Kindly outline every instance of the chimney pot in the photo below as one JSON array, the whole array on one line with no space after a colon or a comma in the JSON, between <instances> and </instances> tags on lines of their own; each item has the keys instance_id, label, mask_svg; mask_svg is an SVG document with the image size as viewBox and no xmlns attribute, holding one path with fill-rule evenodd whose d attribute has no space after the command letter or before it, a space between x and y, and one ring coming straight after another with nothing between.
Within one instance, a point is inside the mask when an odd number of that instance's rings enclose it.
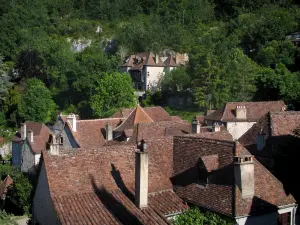
<instances>
[{"instance_id":1,"label":"chimney pot","mask_svg":"<svg viewBox=\"0 0 300 225\"><path fill-rule=\"evenodd\" d=\"M135 165L136 163L135 170L135 203L138 208L143 208L147 207L148 201L148 153L144 148L144 151L138 150L136 152L136 156Z\"/></svg>"},{"instance_id":2,"label":"chimney pot","mask_svg":"<svg viewBox=\"0 0 300 225\"><path fill-rule=\"evenodd\" d=\"M255 194L254 179L254 166L253 157L254 156L251 155L247 156L235 156L234 159L234 169L235 181L241 192L242 198L245 199L249 198L253 198L254 194Z\"/></svg>"},{"instance_id":3,"label":"chimney pot","mask_svg":"<svg viewBox=\"0 0 300 225\"><path fill-rule=\"evenodd\" d=\"M24 140L26 139L27 135L27 128L25 127L27 127L26 123L22 123L21 126L21 139Z\"/></svg>"},{"instance_id":4,"label":"chimney pot","mask_svg":"<svg viewBox=\"0 0 300 225\"><path fill-rule=\"evenodd\" d=\"M200 133L201 131L201 125L199 121L198 120L194 120L192 123L192 133Z\"/></svg>"},{"instance_id":5,"label":"chimney pot","mask_svg":"<svg viewBox=\"0 0 300 225\"><path fill-rule=\"evenodd\" d=\"M72 113L73 114L69 114L67 117L67 123L68 121L71 126L73 132L76 132L77 130L76 123L77 123L76 119L76 115Z\"/></svg>"},{"instance_id":6,"label":"chimney pot","mask_svg":"<svg viewBox=\"0 0 300 225\"><path fill-rule=\"evenodd\" d=\"M109 141L113 139L113 129L111 124L108 123L105 125L106 129L105 127L106 133L106 141Z\"/></svg>"},{"instance_id":7,"label":"chimney pot","mask_svg":"<svg viewBox=\"0 0 300 225\"><path fill-rule=\"evenodd\" d=\"M51 135L51 140L49 144L50 148L50 150L49 148L50 155L59 155L59 142L57 140L57 136L53 135Z\"/></svg>"},{"instance_id":8,"label":"chimney pot","mask_svg":"<svg viewBox=\"0 0 300 225\"><path fill-rule=\"evenodd\" d=\"M246 119L247 117L247 111L245 106L236 106L236 118L239 119Z\"/></svg>"},{"instance_id":9,"label":"chimney pot","mask_svg":"<svg viewBox=\"0 0 300 225\"><path fill-rule=\"evenodd\" d=\"M31 130L29 130L28 133L29 142L32 143L34 142L34 138L33 131Z\"/></svg>"}]
</instances>

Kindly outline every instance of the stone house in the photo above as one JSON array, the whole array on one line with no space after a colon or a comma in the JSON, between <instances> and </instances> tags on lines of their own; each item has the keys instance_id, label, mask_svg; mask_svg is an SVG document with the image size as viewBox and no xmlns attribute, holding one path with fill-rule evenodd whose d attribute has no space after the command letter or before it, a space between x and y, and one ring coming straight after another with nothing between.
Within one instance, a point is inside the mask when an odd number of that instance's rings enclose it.
<instances>
[{"instance_id":1,"label":"stone house","mask_svg":"<svg viewBox=\"0 0 300 225\"><path fill-rule=\"evenodd\" d=\"M252 154L278 178L284 185L287 192L292 193L296 200L299 202L300 198L300 185L297 179L292 174L297 174L300 169L298 160L300 156L299 150L300 142L300 138L296 136L293 131L300 125L300 112L296 111L287 111L285 112L276 112L268 113L263 117L247 132L239 139L239 142L243 144L251 154Z\"/></svg>"},{"instance_id":2,"label":"stone house","mask_svg":"<svg viewBox=\"0 0 300 225\"><path fill-rule=\"evenodd\" d=\"M238 225L274 225L279 224L286 225L295 224L295 215L297 207L296 202L291 194L286 194L285 190L281 182L276 178L238 142L198 137L179 136L174 138L173 161L174 176L171 178L173 184L174 192L182 199L190 204L195 205L203 209L212 211L230 218Z\"/></svg>"},{"instance_id":3,"label":"stone house","mask_svg":"<svg viewBox=\"0 0 300 225\"><path fill-rule=\"evenodd\" d=\"M102 147L95 149L83 149L67 154L53 155L48 151L43 151L38 181L33 201L33 212L34 224L70 224L74 225L91 224L170 224L169 220L175 216L185 211L188 207L173 191L170 179L172 175L172 153L173 139L169 137L141 144L139 146L125 142Z\"/></svg>"},{"instance_id":4,"label":"stone house","mask_svg":"<svg viewBox=\"0 0 300 225\"><path fill-rule=\"evenodd\" d=\"M159 81L162 75L163 75L167 72L169 72L181 65L184 65L188 60L187 54L183 54L175 53L175 56L170 54L167 56L160 57L158 54L154 54L151 52L140 52L126 58L125 62L121 65L119 69L121 73L129 73L131 77L134 84L135 89L141 91L145 91L149 89L154 86L155 87Z\"/></svg>"},{"instance_id":5,"label":"stone house","mask_svg":"<svg viewBox=\"0 0 300 225\"><path fill-rule=\"evenodd\" d=\"M31 173L35 172L36 167L39 162L42 150L46 150L46 144L49 139L50 132L49 128L45 125L40 123L32 122L25 122L21 127L20 131L13 137L12 142L12 165L17 166L24 172Z\"/></svg>"},{"instance_id":6,"label":"stone house","mask_svg":"<svg viewBox=\"0 0 300 225\"><path fill-rule=\"evenodd\" d=\"M211 126L216 125L214 124L223 125L227 129L234 139L237 139L243 135L247 131L262 117L268 112L277 112L286 110L286 104L282 101L269 101L265 102L229 102L225 104L225 106L219 109L204 117L206 125Z\"/></svg>"}]
</instances>

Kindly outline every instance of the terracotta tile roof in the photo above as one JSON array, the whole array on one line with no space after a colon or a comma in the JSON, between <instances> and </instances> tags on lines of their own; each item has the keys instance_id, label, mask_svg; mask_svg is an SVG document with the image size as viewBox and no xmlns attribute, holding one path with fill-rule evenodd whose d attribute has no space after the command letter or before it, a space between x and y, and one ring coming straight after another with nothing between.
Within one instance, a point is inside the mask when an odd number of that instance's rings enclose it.
<instances>
[{"instance_id":1,"label":"terracotta tile roof","mask_svg":"<svg viewBox=\"0 0 300 225\"><path fill-rule=\"evenodd\" d=\"M13 180L8 174L5 179L1 182L0 187L0 199L3 199L3 196L4 198L7 192L8 187L13 184Z\"/></svg>"},{"instance_id":2,"label":"terracotta tile roof","mask_svg":"<svg viewBox=\"0 0 300 225\"><path fill-rule=\"evenodd\" d=\"M73 154L64 156L51 156L43 151L43 158L51 196L61 224L86 224L87 220L91 224L99 224L98 220L103 224L168 224L168 221L163 217L174 213L178 213L188 208L175 194L171 189L172 185L169 178L172 176L173 170L172 165L173 141L170 137L152 142L147 142L149 155L149 207L141 210L137 208L133 202L134 198L135 153L136 145L117 145L107 146L97 149L80 149Z\"/></svg>"},{"instance_id":3,"label":"terracotta tile roof","mask_svg":"<svg viewBox=\"0 0 300 225\"><path fill-rule=\"evenodd\" d=\"M239 138L239 142L243 144L251 153L260 156L266 156L270 157L273 153L272 152L272 146L275 142L274 137L280 137L287 138L287 136L293 136L293 131L300 123L300 112L296 111L287 111L283 112L276 112L268 113L264 116L255 124L243 135ZM258 151L256 144L257 144L256 137L261 134L265 135L266 145L264 149ZM282 144L288 139L284 140L280 139L280 143L275 144Z\"/></svg>"},{"instance_id":4,"label":"terracotta tile roof","mask_svg":"<svg viewBox=\"0 0 300 225\"><path fill-rule=\"evenodd\" d=\"M172 121L182 121L181 117L179 116L170 116Z\"/></svg>"},{"instance_id":5,"label":"terracotta tile roof","mask_svg":"<svg viewBox=\"0 0 300 225\"><path fill-rule=\"evenodd\" d=\"M49 138L49 136L51 132L49 128L45 125L41 123L33 122L25 122L26 126L27 134L27 139L28 137L28 133L29 131L33 131L33 141L32 143L28 141L28 143L31 147L31 148L35 153L39 153L43 150L46 150L46 144ZM22 141L21 139L20 130L13 138L12 140L16 142L18 142Z\"/></svg>"},{"instance_id":6,"label":"terracotta tile roof","mask_svg":"<svg viewBox=\"0 0 300 225\"><path fill-rule=\"evenodd\" d=\"M264 213L270 210L270 205L272 210L277 207L289 204L294 204L296 200L290 195L286 195L282 185L272 174L254 158L255 194L253 199L247 200L242 199L240 193L237 189L234 179L233 160L235 153L235 143L233 142L191 137L174 137L174 152L173 156L174 166L174 176L172 180L174 187L175 193L180 197L186 201L217 212L226 215L233 217L259 213ZM209 177L209 181L207 185L199 185L199 174L201 173L198 168L199 158L212 155L218 155L219 168L211 173ZM251 154L241 145L239 145L239 154Z\"/></svg>"},{"instance_id":7,"label":"terracotta tile roof","mask_svg":"<svg viewBox=\"0 0 300 225\"><path fill-rule=\"evenodd\" d=\"M134 189L134 181L135 153L136 145L126 144L128 145L118 145L104 146L100 148L88 150L82 149L78 149L74 155L62 156L49 156L45 154L44 158L48 177L49 186L53 195L60 195L83 192L87 192L92 190L91 181L91 176L93 176L97 186L104 186L109 189L114 189L118 188L111 171L117 170L121 176L124 182L129 189ZM149 150L149 192L154 192L168 189L172 187L169 177L171 177L173 172L172 165L172 149L173 143L172 138L166 138L147 143ZM161 149L165 149L162 153Z\"/></svg>"},{"instance_id":8,"label":"terracotta tile roof","mask_svg":"<svg viewBox=\"0 0 300 225\"><path fill-rule=\"evenodd\" d=\"M164 67L165 65L160 59L158 56L158 61L156 64L155 59L155 54L154 54L150 52L140 52L133 55L132 55L127 58L125 63L120 66L123 67L131 67L130 70L142 70L143 66L155 66Z\"/></svg>"},{"instance_id":9,"label":"terracotta tile roof","mask_svg":"<svg viewBox=\"0 0 300 225\"><path fill-rule=\"evenodd\" d=\"M191 131L191 125L189 122L181 120L182 121L160 121L152 123L143 123L137 124L134 128L133 134L130 141L133 143L138 143L142 138L146 141L154 140L159 139L165 136L184 135L182 134L190 133Z\"/></svg>"},{"instance_id":10,"label":"terracotta tile roof","mask_svg":"<svg viewBox=\"0 0 300 225\"><path fill-rule=\"evenodd\" d=\"M67 119L68 115L66 115L60 114L59 116L63 122L67 122ZM80 119L79 115L74 115L76 116L76 120L80 120Z\"/></svg>"},{"instance_id":11,"label":"terracotta tile roof","mask_svg":"<svg viewBox=\"0 0 300 225\"><path fill-rule=\"evenodd\" d=\"M169 67L177 67L180 65L177 65L174 59L170 54L168 57L164 62L165 65Z\"/></svg>"},{"instance_id":12,"label":"terracotta tile roof","mask_svg":"<svg viewBox=\"0 0 300 225\"><path fill-rule=\"evenodd\" d=\"M153 121L170 121L172 120L171 117L162 107L158 106L153 106L155 107L147 107L143 108L146 113L150 116Z\"/></svg>"},{"instance_id":13,"label":"terracotta tile roof","mask_svg":"<svg viewBox=\"0 0 300 225\"><path fill-rule=\"evenodd\" d=\"M108 123L115 127L121 122L121 120L117 118L108 118L104 119L86 120L81 120L77 121L77 128L76 126L77 131L72 133L76 141L81 148L95 148L100 147L106 143L105 138L105 133L104 129L106 124ZM66 124L69 126L67 122Z\"/></svg>"},{"instance_id":14,"label":"terracotta tile roof","mask_svg":"<svg viewBox=\"0 0 300 225\"><path fill-rule=\"evenodd\" d=\"M201 127L201 133L195 134L189 134L185 136L194 137L205 138L218 140L222 140L233 141L233 138L231 134L225 129L221 129L220 131L216 132L212 132L210 128L208 129L205 127Z\"/></svg>"},{"instance_id":15,"label":"terracotta tile roof","mask_svg":"<svg viewBox=\"0 0 300 225\"><path fill-rule=\"evenodd\" d=\"M208 173L209 172L210 172L214 170L218 169L219 165L219 158L218 154L212 154L214 155L209 155L200 157L200 158L202 161Z\"/></svg>"},{"instance_id":16,"label":"terracotta tile roof","mask_svg":"<svg viewBox=\"0 0 300 225\"><path fill-rule=\"evenodd\" d=\"M286 107L283 101L269 101L267 102L230 102L226 103L225 107L219 109L207 116L205 116L205 119L207 120L224 121L222 122L244 121L255 122L257 121L268 112L277 112L282 111ZM247 119L237 119L235 114L235 110L237 106L245 106L247 111L246 114Z\"/></svg>"}]
</instances>

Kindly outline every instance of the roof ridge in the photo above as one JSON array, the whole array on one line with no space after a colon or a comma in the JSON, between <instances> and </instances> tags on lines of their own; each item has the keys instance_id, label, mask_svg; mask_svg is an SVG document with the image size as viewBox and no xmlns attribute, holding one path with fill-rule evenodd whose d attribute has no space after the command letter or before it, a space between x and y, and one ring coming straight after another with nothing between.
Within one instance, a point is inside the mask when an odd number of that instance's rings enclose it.
<instances>
[{"instance_id":1,"label":"roof ridge","mask_svg":"<svg viewBox=\"0 0 300 225\"><path fill-rule=\"evenodd\" d=\"M220 140L212 138L201 137L195 136L174 136L174 138L189 139L195 139L207 141L211 141L220 142L228 144L232 144L234 148L235 142L236 141Z\"/></svg>"},{"instance_id":2,"label":"roof ridge","mask_svg":"<svg viewBox=\"0 0 300 225\"><path fill-rule=\"evenodd\" d=\"M106 118L94 119L80 120L75 121L77 122L87 122L100 121L111 120L124 119L120 117L116 117L118 118Z\"/></svg>"},{"instance_id":3,"label":"roof ridge","mask_svg":"<svg viewBox=\"0 0 300 225\"><path fill-rule=\"evenodd\" d=\"M136 112L134 116L134 124L141 123L136 121L138 110L137 112L138 108L146 117L149 117L147 118L151 121L149 122L154 122L152 118L145 112L139 104L138 104L135 109Z\"/></svg>"}]
</instances>

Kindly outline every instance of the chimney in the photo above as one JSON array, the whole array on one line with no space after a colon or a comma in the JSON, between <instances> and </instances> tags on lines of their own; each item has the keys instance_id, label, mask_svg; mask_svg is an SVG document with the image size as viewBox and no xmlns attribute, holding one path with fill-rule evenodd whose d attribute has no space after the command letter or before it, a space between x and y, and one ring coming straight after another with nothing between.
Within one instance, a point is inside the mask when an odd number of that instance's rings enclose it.
<instances>
[{"instance_id":1,"label":"chimney","mask_svg":"<svg viewBox=\"0 0 300 225\"><path fill-rule=\"evenodd\" d=\"M213 126L213 132L219 132L221 128L221 126L217 124Z\"/></svg>"},{"instance_id":2,"label":"chimney","mask_svg":"<svg viewBox=\"0 0 300 225\"><path fill-rule=\"evenodd\" d=\"M71 127L73 132L76 132L77 128L76 130L76 115L74 114L69 114L67 117L67 123L68 121Z\"/></svg>"},{"instance_id":3,"label":"chimney","mask_svg":"<svg viewBox=\"0 0 300 225\"><path fill-rule=\"evenodd\" d=\"M201 125L199 121L198 120L194 120L192 123L192 133L197 134L201 132Z\"/></svg>"},{"instance_id":4,"label":"chimney","mask_svg":"<svg viewBox=\"0 0 300 225\"><path fill-rule=\"evenodd\" d=\"M243 199L252 198L253 198L255 192L254 181L254 166L253 157L252 155L249 155L245 156L235 156L234 159L234 170L235 182L239 188Z\"/></svg>"},{"instance_id":5,"label":"chimney","mask_svg":"<svg viewBox=\"0 0 300 225\"><path fill-rule=\"evenodd\" d=\"M239 119L245 119L247 118L246 113L247 111L245 106L236 106L236 118Z\"/></svg>"},{"instance_id":6,"label":"chimney","mask_svg":"<svg viewBox=\"0 0 300 225\"><path fill-rule=\"evenodd\" d=\"M27 136L26 123L22 123L21 126L21 139L24 140L25 140Z\"/></svg>"},{"instance_id":7,"label":"chimney","mask_svg":"<svg viewBox=\"0 0 300 225\"><path fill-rule=\"evenodd\" d=\"M135 153L136 157L135 162L135 202L137 207L141 209L147 207L148 201L148 153L146 149L146 144L144 140L142 140L139 146L139 151L138 149Z\"/></svg>"},{"instance_id":8,"label":"chimney","mask_svg":"<svg viewBox=\"0 0 300 225\"><path fill-rule=\"evenodd\" d=\"M113 129L111 124L107 123L105 127L106 133L106 141L109 141L113 139Z\"/></svg>"},{"instance_id":9,"label":"chimney","mask_svg":"<svg viewBox=\"0 0 300 225\"><path fill-rule=\"evenodd\" d=\"M28 138L30 143L33 143L34 139L33 135L33 131L31 130L29 130L28 133Z\"/></svg>"},{"instance_id":10,"label":"chimney","mask_svg":"<svg viewBox=\"0 0 300 225\"><path fill-rule=\"evenodd\" d=\"M59 155L59 144L57 140L57 137L55 135L51 135L52 139L51 137L51 142L49 144L49 149L50 155Z\"/></svg>"},{"instance_id":11,"label":"chimney","mask_svg":"<svg viewBox=\"0 0 300 225\"><path fill-rule=\"evenodd\" d=\"M159 62L159 55L157 54L155 54L155 63L158 64Z\"/></svg>"}]
</instances>

